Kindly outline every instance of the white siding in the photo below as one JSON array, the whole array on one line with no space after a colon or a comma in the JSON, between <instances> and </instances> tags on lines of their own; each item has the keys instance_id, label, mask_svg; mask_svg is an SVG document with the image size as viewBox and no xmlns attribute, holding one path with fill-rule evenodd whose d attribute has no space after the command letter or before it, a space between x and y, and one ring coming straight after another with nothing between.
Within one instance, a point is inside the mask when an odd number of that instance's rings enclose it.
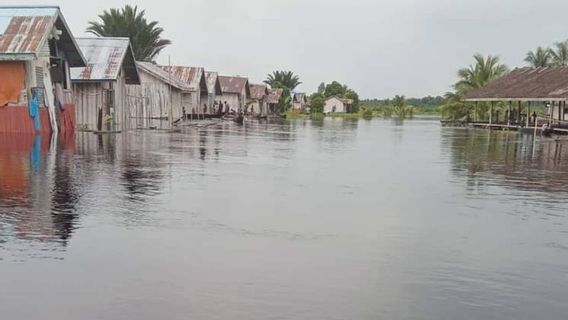
<instances>
[{"instance_id":1,"label":"white siding","mask_svg":"<svg viewBox=\"0 0 568 320\"><path fill-rule=\"evenodd\" d=\"M340 100L337 98L333 97L326 100L324 108L324 113L343 113L347 112L345 104Z\"/></svg>"}]
</instances>

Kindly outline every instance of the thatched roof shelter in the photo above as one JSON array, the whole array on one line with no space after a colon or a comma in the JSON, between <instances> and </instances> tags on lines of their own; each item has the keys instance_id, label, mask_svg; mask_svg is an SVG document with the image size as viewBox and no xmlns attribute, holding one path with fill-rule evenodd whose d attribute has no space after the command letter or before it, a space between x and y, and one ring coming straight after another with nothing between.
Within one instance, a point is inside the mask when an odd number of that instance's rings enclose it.
<instances>
[{"instance_id":1,"label":"thatched roof shelter","mask_svg":"<svg viewBox=\"0 0 568 320\"><path fill-rule=\"evenodd\" d=\"M504 76L493 81L484 87L467 93L464 97L464 101L477 101L481 102L486 101L508 101L527 102L536 101L564 102L568 100L568 67L547 67L543 68L519 68L512 71Z\"/></svg>"}]
</instances>

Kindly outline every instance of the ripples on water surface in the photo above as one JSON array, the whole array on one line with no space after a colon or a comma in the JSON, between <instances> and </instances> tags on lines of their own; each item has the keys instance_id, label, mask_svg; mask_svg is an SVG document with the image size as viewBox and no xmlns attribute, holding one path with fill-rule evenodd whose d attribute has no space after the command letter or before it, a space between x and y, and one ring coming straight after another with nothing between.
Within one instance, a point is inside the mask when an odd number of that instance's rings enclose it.
<instances>
[{"instance_id":1,"label":"ripples on water surface","mask_svg":"<svg viewBox=\"0 0 568 320\"><path fill-rule=\"evenodd\" d=\"M7 319L567 319L568 285L568 142L549 140L533 142L532 137L512 133L442 128L437 121L328 121L318 122L301 121L281 124L247 124L244 128L227 123L201 130L187 129L177 133L136 131L121 135L99 137L89 134L61 138L55 143L43 138L0 135L0 314Z\"/></svg>"}]
</instances>

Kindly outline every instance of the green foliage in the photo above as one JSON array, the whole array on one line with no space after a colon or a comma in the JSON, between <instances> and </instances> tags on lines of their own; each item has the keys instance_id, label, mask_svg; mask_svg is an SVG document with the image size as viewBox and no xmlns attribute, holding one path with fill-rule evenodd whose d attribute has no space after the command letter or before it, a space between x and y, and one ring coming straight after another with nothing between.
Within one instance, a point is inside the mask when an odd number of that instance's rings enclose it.
<instances>
[{"instance_id":1,"label":"green foliage","mask_svg":"<svg viewBox=\"0 0 568 320\"><path fill-rule=\"evenodd\" d=\"M554 43L554 48L550 49L550 53L552 61L552 65L557 67L561 67L568 66L568 40L565 41Z\"/></svg>"},{"instance_id":2,"label":"green foliage","mask_svg":"<svg viewBox=\"0 0 568 320\"><path fill-rule=\"evenodd\" d=\"M313 114L322 114L324 110L325 102L325 96L321 93L315 93L311 95L310 100L310 112Z\"/></svg>"},{"instance_id":3,"label":"green foliage","mask_svg":"<svg viewBox=\"0 0 568 320\"><path fill-rule=\"evenodd\" d=\"M292 98L291 93L297 86L301 84L299 76L295 75L292 71L274 71L273 73L268 75L264 83L270 85L271 88L276 89L283 89L283 93L277 107L279 112L283 113L290 108L292 102Z\"/></svg>"},{"instance_id":4,"label":"green foliage","mask_svg":"<svg viewBox=\"0 0 568 320\"><path fill-rule=\"evenodd\" d=\"M552 57L551 53L551 49L540 46L534 51L529 51L526 56L525 60L530 66L535 68L542 67L547 67L551 65Z\"/></svg>"},{"instance_id":5,"label":"green foliage","mask_svg":"<svg viewBox=\"0 0 568 320\"><path fill-rule=\"evenodd\" d=\"M343 85L336 81L331 82L333 83L328 84L325 88L324 94L326 98L333 97L331 96L336 96L342 98L345 94L347 90L346 86Z\"/></svg>"},{"instance_id":6,"label":"green foliage","mask_svg":"<svg viewBox=\"0 0 568 320\"><path fill-rule=\"evenodd\" d=\"M100 37L128 37L131 41L133 51L137 61L153 61L162 50L167 46L171 44L170 40L160 38L164 30L158 26L158 21L153 21L149 22L145 17L145 10L139 11L137 6L126 5L124 8L120 9L113 8L99 15L100 22L94 21L90 21L86 31Z\"/></svg>"},{"instance_id":7,"label":"green foliage","mask_svg":"<svg viewBox=\"0 0 568 320\"><path fill-rule=\"evenodd\" d=\"M373 118L373 111L370 109L364 109L361 114L364 119L369 119Z\"/></svg>"},{"instance_id":8,"label":"green foliage","mask_svg":"<svg viewBox=\"0 0 568 320\"><path fill-rule=\"evenodd\" d=\"M489 55L486 59L481 55L477 54L474 56L475 64L458 71L459 80L454 86L455 92L451 92L446 94L445 102L441 109L444 120L457 121L470 121L473 117L477 119L485 119L489 117L487 113L489 109L486 104L478 104L476 109L474 106L463 101L463 96L470 91L484 86L507 73L508 69L505 65L501 64L498 57Z\"/></svg>"},{"instance_id":9,"label":"green foliage","mask_svg":"<svg viewBox=\"0 0 568 320\"><path fill-rule=\"evenodd\" d=\"M325 92L326 86L324 82L323 82L318 86L318 90L317 92L323 95Z\"/></svg>"},{"instance_id":10,"label":"green foliage","mask_svg":"<svg viewBox=\"0 0 568 320\"><path fill-rule=\"evenodd\" d=\"M352 109L348 111L351 113L357 113L359 110L359 106L360 102L358 93L353 90L346 85L342 84L337 81L334 81L326 86L325 87L324 94L325 98L330 98L328 97L336 96L340 98L349 99L353 100ZM321 89L321 85L318 89L319 90Z\"/></svg>"},{"instance_id":11,"label":"green foliage","mask_svg":"<svg viewBox=\"0 0 568 320\"><path fill-rule=\"evenodd\" d=\"M269 85L273 88L287 88L290 92L294 90L297 86L301 84L299 76L295 75L292 71L274 71L273 73L268 75L266 80L263 82Z\"/></svg>"}]
</instances>

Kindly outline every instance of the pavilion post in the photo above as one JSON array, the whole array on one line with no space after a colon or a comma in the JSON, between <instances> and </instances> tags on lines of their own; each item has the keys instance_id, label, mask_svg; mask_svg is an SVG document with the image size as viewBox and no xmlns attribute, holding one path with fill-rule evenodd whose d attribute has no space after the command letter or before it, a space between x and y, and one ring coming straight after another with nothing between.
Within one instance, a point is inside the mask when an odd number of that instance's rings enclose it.
<instances>
[{"instance_id":1,"label":"pavilion post","mask_svg":"<svg viewBox=\"0 0 568 320\"><path fill-rule=\"evenodd\" d=\"M475 102L474 113L474 122L477 122L478 116L477 117L478 111L478 101Z\"/></svg>"},{"instance_id":2,"label":"pavilion post","mask_svg":"<svg viewBox=\"0 0 568 320\"><path fill-rule=\"evenodd\" d=\"M531 103L532 102L528 101L527 111L526 122L526 127L529 127L530 125L531 109Z\"/></svg>"},{"instance_id":3,"label":"pavilion post","mask_svg":"<svg viewBox=\"0 0 568 320\"><path fill-rule=\"evenodd\" d=\"M493 115L494 101L492 101L490 105L490 111L489 120L489 124L492 124L493 122Z\"/></svg>"},{"instance_id":4,"label":"pavilion post","mask_svg":"<svg viewBox=\"0 0 568 320\"><path fill-rule=\"evenodd\" d=\"M517 119L517 123L520 127L522 120L521 122L522 118L521 116L522 110L522 104L520 100L518 103L518 110Z\"/></svg>"},{"instance_id":5,"label":"pavilion post","mask_svg":"<svg viewBox=\"0 0 568 320\"><path fill-rule=\"evenodd\" d=\"M507 122L508 127L511 123L511 115L512 105L512 101L509 101L508 107Z\"/></svg>"}]
</instances>

